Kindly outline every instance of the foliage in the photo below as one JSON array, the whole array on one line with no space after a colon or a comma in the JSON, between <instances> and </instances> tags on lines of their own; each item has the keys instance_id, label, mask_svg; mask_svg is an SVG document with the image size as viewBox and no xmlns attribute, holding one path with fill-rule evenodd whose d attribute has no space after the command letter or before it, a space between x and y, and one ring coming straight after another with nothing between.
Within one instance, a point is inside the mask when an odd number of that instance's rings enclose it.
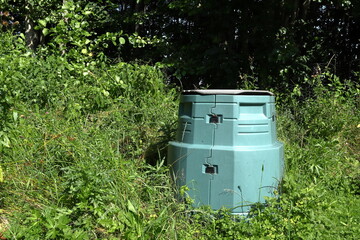
<instances>
[{"instance_id":1,"label":"foliage","mask_svg":"<svg viewBox=\"0 0 360 240\"><path fill-rule=\"evenodd\" d=\"M140 35L151 38L155 36L162 40L158 45L146 47L142 49L130 49L126 46L122 49L125 60L141 59L147 61L161 61L169 66L168 71L172 76L172 81L186 88L210 86L212 88L236 88L242 85L247 75L257 79L257 87L265 89L275 87L279 90L292 88L297 84L302 84L305 77L325 72L330 69L343 79L350 79L358 82L358 78L353 75L359 71L359 49L357 48L359 35L359 1L340 0L332 1L227 1L223 2L212 0L204 1L194 0L192 1L135 1L123 1L119 12L114 13L114 18L118 19L119 24L125 32L136 30Z\"/></svg>"},{"instance_id":2,"label":"foliage","mask_svg":"<svg viewBox=\"0 0 360 240\"><path fill-rule=\"evenodd\" d=\"M334 73L342 79L348 79L358 82L356 75L359 70L359 50L358 46L360 19L360 2L355 0L277 1L273 0L263 1L217 1L213 0L171 1L128 0L124 1L108 0L69 0L15 1L1 0L0 14L2 30L14 29L16 33L24 33L27 47L42 52L63 55L67 52L68 60L91 62L97 59L110 59L117 62L138 60L152 63L161 62L166 66L171 81L186 88L210 86L214 88L237 88L244 85L248 77L255 79L258 88L276 88L282 90L301 85L304 78L329 71Z\"/></svg>"},{"instance_id":3,"label":"foliage","mask_svg":"<svg viewBox=\"0 0 360 240\"><path fill-rule=\"evenodd\" d=\"M104 53L105 49L92 49L98 36L93 28L84 27L70 33L58 22L52 20L43 24L49 31L51 45L44 46L35 53L28 50L23 33L5 32L0 35L0 184L0 236L10 239L233 239L357 239L359 235L360 214L359 183L360 138L359 85L340 78L329 67L310 76L304 69L310 65L305 58L303 68L296 68L301 74L297 83L272 87L278 99L278 126L279 138L285 143L286 173L279 198L269 198L266 205L255 206L247 217L233 216L228 209L212 210L205 206L199 209L192 208L187 202L180 201L175 197L185 191L186 187L179 190L174 188L169 169L165 166L166 144L173 136L177 114L177 89L170 85L160 68L164 63L153 66L136 63L117 62L110 64ZM258 65L255 60L249 66L254 66L250 74L244 75L245 87L251 88L261 85ZM88 9L83 4L68 10L69 14L79 13L71 27L82 21L91 24L85 13ZM192 6L174 0L170 9L188 9ZM201 5L197 11L189 12L189 17L203 13ZM110 41L114 35L108 33L100 42ZM155 4L151 1L138 1L144 4ZM95 57L88 55L93 51L98 51ZM55 42L59 35L64 42ZM116 41L120 41L120 35L115 35ZM290 75L284 74L284 79L289 79ZM137 20L147 18L140 15ZM61 44L65 44L68 48L61 48ZM282 39L287 42L288 34Z\"/></svg>"},{"instance_id":4,"label":"foliage","mask_svg":"<svg viewBox=\"0 0 360 240\"><path fill-rule=\"evenodd\" d=\"M164 85L162 73L155 67L135 64L119 63L103 69L95 65L90 68L81 64L73 64L66 61L66 56L28 57L22 37L2 36L4 44L0 51L1 85L3 118L1 132L1 168L4 174L1 195L1 206L9 210L8 216L12 218L7 237L17 239L60 239L118 238L135 239L141 237L148 239L155 235L171 235L176 233L167 230L172 214L171 210L176 207L168 172L161 161L152 166L145 164L144 154L149 147L161 154L161 149L155 150L164 143L162 138L167 136L169 127L176 118L176 95L174 90L169 89ZM164 155L156 157L163 160ZM151 146L155 141L160 144Z\"/></svg>"}]
</instances>

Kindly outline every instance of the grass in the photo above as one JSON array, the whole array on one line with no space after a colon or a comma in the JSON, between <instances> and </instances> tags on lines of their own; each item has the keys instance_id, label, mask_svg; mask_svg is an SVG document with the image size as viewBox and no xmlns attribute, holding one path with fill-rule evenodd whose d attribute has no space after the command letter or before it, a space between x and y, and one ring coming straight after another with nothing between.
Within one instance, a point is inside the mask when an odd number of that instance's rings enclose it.
<instances>
[{"instance_id":1,"label":"grass","mask_svg":"<svg viewBox=\"0 0 360 240\"><path fill-rule=\"evenodd\" d=\"M176 192L168 169L164 162L166 153L161 149L173 130L176 113L162 119L164 108L159 107L159 115L152 113L153 118L140 124L126 112L134 109L115 105L109 110L67 119L64 113L55 109L41 110L12 109L13 122L7 133L11 142L8 148L3 146L1 160L5 179L1 184L2 228L6 230L3 235L10 239L203 239L217 236L213 239L354 239L360 234L358 227L360 220L359 203L359 153L355 148L359 130L354 118L342 118L348 114L348 109L333 109L342 120L342 129L326 140L307 131L302 131L303 136L295 135L301 126L294 123L288 111L279 111L278 122L280 139L285 142L286 172L280 202L269 198L269 206L265 208L254 208L251 219L235 221L233 216L225 209L214 212L205 207L194 212L191 207L175 198ZM160 104L171 105L169 112L176 111L176 103L162 102ZM148 165L145 152L152 152L151 156L153 165ZM305 107L301 111L310 111ZM147 113L142 114L147 119Z\"/></svg>"}]
</instances>

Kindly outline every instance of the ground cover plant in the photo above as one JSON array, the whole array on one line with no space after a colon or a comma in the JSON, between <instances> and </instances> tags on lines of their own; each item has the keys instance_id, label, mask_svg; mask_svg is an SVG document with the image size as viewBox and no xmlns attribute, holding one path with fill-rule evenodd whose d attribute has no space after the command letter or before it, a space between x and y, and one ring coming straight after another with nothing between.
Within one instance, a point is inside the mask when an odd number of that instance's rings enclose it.
<instances>
[{"instance_id":1,"label":"ground cover plant","mask_svg":"<svg viewBox=\"0 0 360 240\"><path fill-rule=\"evenodd\" d=\"M177 197L182 192L174 187L166 161L166 144L173 136L176 126L179 89L166 83L166 77L159 67L136 63L112 63L79 55L76 62L72 56L50 53L35 54L27 49L22 35L2 34L0 38L0 96L1 117L0 128L0 231L3 238L12 239L357 239L360 235L360 184L360 113L359 86L339 78L328 70L303 80L302 84L290 89L273 89L277 97L279 139L285 143L286 169L279 199L268 199L268 206L255 206L246 220L232 216L227 209L212 211L206 207L195 209ZM256 82L248 83L256 88Z\"/></svg>"}]
</instances>

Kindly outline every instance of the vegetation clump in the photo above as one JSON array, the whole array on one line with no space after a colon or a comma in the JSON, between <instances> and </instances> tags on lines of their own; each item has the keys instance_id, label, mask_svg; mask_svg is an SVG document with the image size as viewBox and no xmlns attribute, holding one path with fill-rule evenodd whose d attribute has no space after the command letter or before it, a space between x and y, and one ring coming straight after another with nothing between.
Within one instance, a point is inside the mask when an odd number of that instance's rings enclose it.
<instances>
[{"instance_id":1,"label":"vegetation clump","mask_svg":"<svg viewBox=\"0 0 360 240\"><path fill-rule=\"evenodd\" d=\"M266 87L277 95L277 111L278 137L285 145L285 175L277 198L268 198L266 206L255 205L247 218L233 216L228 209L212 210L205 206L196 210L187 201L177 199L187 188L176 189L169 168L166 164L166 143L174 138L176 127L180 87L173 84L175 78L187 80L185 86L199 85L192 78L210 77L203 83L219 87L219 80L212 82L212 71L200 64L199 55L206 57L206 63L218 64L231 55L215 60L219 49L211 49L204 55L200 55L198 41L191 42L172 55L167 52L161 57L155 53L169 46L172 51L178 47L181 39L172 42L169 32L173 23L163 23L164 39L105 28L117 21L118 12L127 12L119 21L125 29L133 22L136 30L146 29L141 22L152 19L159 24L158 12L135 12L129 16L130 4L117 5L112 1L100 1L109 4L102 7L95 1L68 1L29 1L23 6L11 1L1 1L11 12L1 9L0 66L0 237L6 239L357 239L360 235L360 105L359 72L354 70L349 78L338 77L331 61L310 74L310 59L316 59L315 46L306 48L309 57L300 55L292 41L299 21L288 19L287 25L273 32L272 43L282 49L276 61L279 66L259 71L259 66L265 66L264 58L255 60L247 55L249 62L242 66L239 79L225 85L255 89ZM180 22L176 29L187 35L201 33L200 19L207 18L217 5L212 1L184 1L173 1L165 7L167 19L183 19L183 24L193 20L186 32ZM347 16L358 6L342 0L335 8ZM140 9L153 9L160 3L151 5L147 0L132 4ZM173 63L178 54L187 53L192 49L193 61L183 62L182 57ZM261 28L252 32L238 28L249 34L244 41L254 38L260 41ZM324 4L323 13L335 11L331 4L323 1L313 1L316 6ZM24 35L25 24L34 24L33 36ZM29 41L37 34L46 38L30 46ZM210 30L206 38L215 37L208 44L219 43L223 37L216 38ZM44 5L52 10L46 18L42 18ZM321 24L318 28L323 41L328 40ZM144 34L162 32L153 25ZM145 56L134 61L122 61L128 56L131 60L140 53ZM233 76L235 65L230 66L227 81ZM246 12L232 12L236 15L247 13L251 20L251 5ZM305 33L309 28L310 21L301 25ZM354 28L355 14L353 19L344 19ZM250 48L246 48L241 57L251 53ZM259 77L267 74L268 78L262 82ZM322 47L321 57L328 55ZM294 64L286 65L295 56ZM229 42L229 47L238 46L233 42ZM221 65L218 74L226 70ZM90 16L99 20L96 25ZM247 64L251 70L244 70ZM296 80L290 81L295 74Z\"/></svg>"}]
</instances>

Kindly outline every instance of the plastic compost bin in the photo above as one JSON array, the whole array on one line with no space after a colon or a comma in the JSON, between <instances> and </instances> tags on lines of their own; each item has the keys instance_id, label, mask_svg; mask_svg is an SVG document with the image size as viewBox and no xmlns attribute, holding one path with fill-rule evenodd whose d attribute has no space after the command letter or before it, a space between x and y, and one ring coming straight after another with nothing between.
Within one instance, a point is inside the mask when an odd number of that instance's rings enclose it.
<instances>
[{"instance_id":1,"label":"plastic compost bin","mask_svg":"<svg viewBox=\"0 0 360 240\"><path fill-rule=\"evenodd\" d=\"M168 163L171 167L178 187L187 185L189 189L187 193L194 201L193 205L197 207L201 205L209 205L215 210L224 207L231 208L233 213L247 213L253 203L264 203L266 196L276 196L277 189L283 175L284 157L283 144L277 141L276 130L275 97L271 92L265 91L230 90L186 90L182 92L179 110L179 122L175 141L169 142L168 155Z\"/></svg>"}]
</instances>

